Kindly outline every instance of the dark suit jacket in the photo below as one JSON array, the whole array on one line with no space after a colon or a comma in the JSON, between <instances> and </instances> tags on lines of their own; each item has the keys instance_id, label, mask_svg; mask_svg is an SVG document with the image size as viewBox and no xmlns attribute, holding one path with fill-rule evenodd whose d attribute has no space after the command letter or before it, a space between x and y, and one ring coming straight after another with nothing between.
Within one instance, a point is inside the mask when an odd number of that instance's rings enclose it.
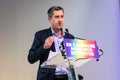
<instances>
[{"instance_id":1,"label":"dark suit jacket","mask_svg":"<svg viewBox=\"0 0 120 80\"><path fill-rule=\"evenodd\" d=\"M49 29L46 29L36 32L33 43L29 51L28 58L28 60L31 64L37 62L35 61L40 61L38 70L37 79L38 80L50 80L48 79L53 80L55 79L52 79L55 73L55 69L45 69L41 68L41 64L45 61L47 60L50 50L55 51L54 41L53 43L51 47L52 48L46 49L44 49L43 44L44 46L45 39L50 36L52 36L52 33L51 28L47 28ZM64 39L65 38L70 39L74 39L74 36L68 33L65 33Z\"/></svg>"}]
</instances>

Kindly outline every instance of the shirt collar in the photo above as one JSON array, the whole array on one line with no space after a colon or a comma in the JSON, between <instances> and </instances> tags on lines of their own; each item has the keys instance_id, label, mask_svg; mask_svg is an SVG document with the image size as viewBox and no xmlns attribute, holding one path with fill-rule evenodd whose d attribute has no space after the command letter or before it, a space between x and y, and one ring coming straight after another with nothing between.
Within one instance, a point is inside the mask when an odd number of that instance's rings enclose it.
<instances>
[{"instance_id":1,"label":"shirt collar","mask_svg":"<svg viewBox=\"0 0 120 80\"><path fill-rule=\"evenodd\" d=\"M52 34L57 37L58 37L55 32L52 28L51 26L51 28ZM64 30L62 33L63 33L61 37L58 38L60 38L64 36L65 34Z\"/></svg>"}]
</instances>

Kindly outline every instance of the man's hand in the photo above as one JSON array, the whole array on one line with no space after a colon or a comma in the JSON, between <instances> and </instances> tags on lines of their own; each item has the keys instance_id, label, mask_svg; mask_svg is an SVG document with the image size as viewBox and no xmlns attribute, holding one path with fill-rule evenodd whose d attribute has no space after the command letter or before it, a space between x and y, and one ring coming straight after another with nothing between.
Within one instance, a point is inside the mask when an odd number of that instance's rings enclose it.
<instances>
[{"instance_id":1,"label":"man's hand","mask_svg":"<svg viewBox=\"0 0 120 80\"><path fill-rule=\"evenodd\" d=\"M54 38L55 37L51 36L49 37L45 40L44 47L46 49L50 48L54 40Z\"/></svg>"}]
</instances>

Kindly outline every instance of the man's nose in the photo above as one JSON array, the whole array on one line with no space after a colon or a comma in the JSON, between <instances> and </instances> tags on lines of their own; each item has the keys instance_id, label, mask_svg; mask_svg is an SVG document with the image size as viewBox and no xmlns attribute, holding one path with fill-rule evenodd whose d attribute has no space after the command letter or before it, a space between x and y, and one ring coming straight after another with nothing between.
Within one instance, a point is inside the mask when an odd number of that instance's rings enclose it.
<instances>
[{"instance_id":1,"label":"man's nose","mask_svg":"<svg viewBox=\"0 0 120 80\"><path fill-rule=\"evenodd\" d=\"M57 21L62 22L63 20L63 18L59 18L59 20Z\"/></svg>"},{"instance_id":2,"label":"man's nose","mask_svg":"<svg viewBox=\"0 0 120 80\"><path fill-rule=\"evenodd\" d=\"M62 23L62 20L58 20L58 23Z\"/></svg>"}]
</instances>

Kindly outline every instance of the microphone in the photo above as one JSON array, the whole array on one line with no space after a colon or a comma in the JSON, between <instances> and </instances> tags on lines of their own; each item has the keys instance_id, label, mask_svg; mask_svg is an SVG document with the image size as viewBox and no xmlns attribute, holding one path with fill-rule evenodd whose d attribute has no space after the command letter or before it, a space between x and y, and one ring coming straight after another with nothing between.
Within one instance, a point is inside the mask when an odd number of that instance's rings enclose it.
<instances>
[{"instance_id":1,"label":"microphone","mask_svg":"<svg viewBox=\"0 0 120 80\"><path fill-rule=\"evenodd\" d=\"M66 27L65 31L68 33L69 33L69 31Z\"/></svg>"},{"instance_id":2,"label":"microphone","mask_svg":"<svg viewBox=\"0 0 120 80\"><path fill-rule=\"evenodd\" d=\"M61 28L60 27L61 35L63 35L63 29Z\"/></svg>"},{"instance_id":3,"label":"microphone","mask_svg":"<svg viewBox=\"0 0 120 80\"><path fill-rule=\"evenodd\" d=\"M62 41L60 46L59 47L60 50L62 55L64 58L65 60L66 56L65 53L65 49L63 41Z\"/></svg>"},{"instance_id":4,"label":"microphone","mask_svg":"<svg viewBox=\"0 0 120 80\"><path fill-rule=\"evenodd\" d=\"M61 33L63 30L61 27L60 29Z\"/></svg>"}]
</instances>

